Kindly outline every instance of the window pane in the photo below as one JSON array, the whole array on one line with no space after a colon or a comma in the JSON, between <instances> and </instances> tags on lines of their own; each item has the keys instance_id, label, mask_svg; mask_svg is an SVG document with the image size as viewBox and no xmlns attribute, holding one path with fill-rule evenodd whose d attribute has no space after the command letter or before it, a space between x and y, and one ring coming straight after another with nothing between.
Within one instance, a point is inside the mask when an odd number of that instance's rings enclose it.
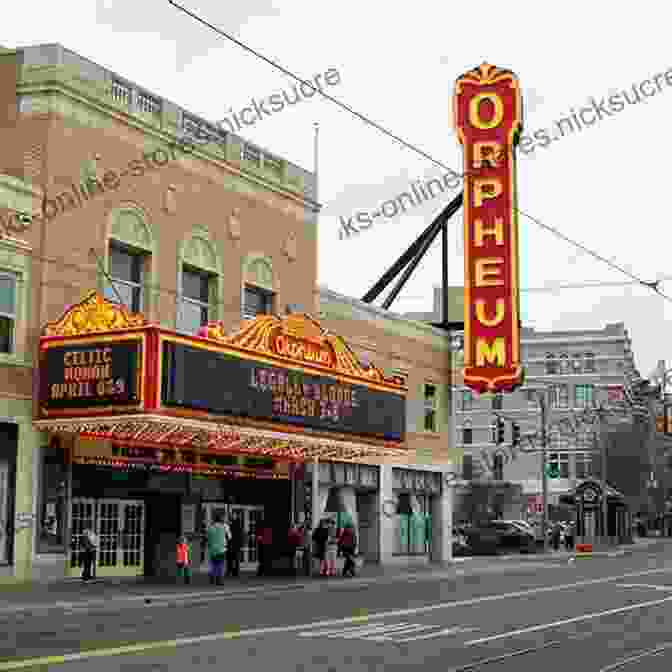
<instances>
[{"instance_id":1,"label":"window pane","mask_svg":"<svg viewBox=\"0 0 672 672\"><path fill-rule=\"evenodd\" d=\"M0 276L0 312L7 315L14 316L16 308L15 302L16 286L16 277L12 275L6 275L4 274Z\"/></svg>"},{"instance_id":2,"label":"window pane","mask_svg":"<svg viewBox=\"0 0 672 672\"><path fill-rule=\"evenodd\" d=\"M109 267L112 278L134 283L141 283L141 255L135 254L115 246L110 246L110 252Z\"/></svg>"},{"instance_id":3,"label":"window pane","mask_svg":"<svg viewBox=\"0 0 672 672\"><path fill-rule=\"evenodd\" d=\"M136 286L129 285L121 282L115 282L113 287L109 284L105 287L104 294L108 300L118 303L120 297L123 304L132 312L140 312L142 308L141 295L141 288Z\"/></svg>"},{"instance_id":4,"label":"window pane","mask_svg":"<svg viewBox=\"0 0 672 672\"><path fill-rule=\"evenodd\" d=\"M272 311L272 302L273 298L272 294L265 292L258 288L246 287L244 297L244 311L246 315L253 316L261 314L270 314Z\"/></svg>"},{"instance_id":5,"label":"window pane","mask_svg":"<svg viewBox=\"0 0 672 672\"><path fill-rule=\"evenodd\" d=\"M0 317L0 352L5 353L11 353L13 349L14 321L6 317Z\"/></svg>"},{"instance_id":6,"label":"window pane","mask_svg":"<svg viewBox=\"0 0 672 672\"><path fill-rule=\"evenodd\" d=\"M209 303L209 279L207 274L184 268L183 272L182 281L182 290L184 296L205 303Z\"/></svg>"},{"instance_id":7,"label":"window pane","mask_svg":"<svg viewBox=\"0 0 672 672\"><path fill-rule=\"evenodd\" d=\"M207 310L200 305L186 300L182 302L178 323L178 330L190 333L195 334L201 326L207 323Z\"/></svg>"},{"instance_id":8,"label":"window pane","mask_svg":"<svg viewBox=\"0 0 672 672\"><path fill-rule=\"evenodd\" d=\"M432 432L436 431L436 421L435 412L432 410L426 410L425 413L425 430L428 431L432 431Z\"/></svg>"},{"instance_id":9,"label":"window pane","mask_svg":"<svg viewBox=\"0 0 672 672\"><path fill-rule=\"evenodd\" d=\"M40 505L38 525L38 552L63 552L65 543L65 529L67 513L66 500L66 468L64 464L62 448L44 449L41 474L40 493Z\"/></svg>"}]
</instances>

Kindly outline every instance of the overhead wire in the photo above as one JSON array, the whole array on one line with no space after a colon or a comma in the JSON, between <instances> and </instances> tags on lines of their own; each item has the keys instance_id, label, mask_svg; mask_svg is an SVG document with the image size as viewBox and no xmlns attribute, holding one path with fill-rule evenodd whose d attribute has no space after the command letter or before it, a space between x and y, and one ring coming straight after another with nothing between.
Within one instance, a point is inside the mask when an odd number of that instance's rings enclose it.
<instances>
[{"instance_id":1,"label":"overhead wire","mask_svg":"<svg viewBox=\"0 0 672 672\"><path fill-rule=\"evenodd\" d=\"M343 102L319 89L316 89L320 95L378 131L395 140L408 149L428 160L434 164L463 178L464 174L455 171L416 145L404 139L368 116L359 112ZM540 227L589 254L600 261L626 275L639 284L652 290L666 300L672 302L672 298L662 293L659 287L660 281L647 281L640 278L621 266L563 234L554 227L542 222L537 218L515 207L517 212ZM280 64L251 47L235 37L210 23L197 14L173 0L167 0L172 6L215 32L219 35L233 42L246 51L298 82L314 88L310 81L305 80Z\"/></svg>"}]
</instances>

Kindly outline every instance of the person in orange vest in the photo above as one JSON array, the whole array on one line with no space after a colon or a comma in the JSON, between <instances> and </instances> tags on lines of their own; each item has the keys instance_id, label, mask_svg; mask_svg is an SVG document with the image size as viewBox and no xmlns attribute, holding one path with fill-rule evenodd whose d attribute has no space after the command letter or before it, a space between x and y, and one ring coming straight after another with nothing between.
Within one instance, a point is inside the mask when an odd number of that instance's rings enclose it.
<instances>
[{"instance_id":1,"label":"person in orange vest","mask_svg":"<svg viewBox=\"0 0 672 672\"><path fill-rule=\"evenodd\" d=\"M178 540L176 552L177 572L178 578L183 576L185 584L189 584L191 577L190 561L191 551L186 535L181 535Z\"/></svg>"}]
</instances>

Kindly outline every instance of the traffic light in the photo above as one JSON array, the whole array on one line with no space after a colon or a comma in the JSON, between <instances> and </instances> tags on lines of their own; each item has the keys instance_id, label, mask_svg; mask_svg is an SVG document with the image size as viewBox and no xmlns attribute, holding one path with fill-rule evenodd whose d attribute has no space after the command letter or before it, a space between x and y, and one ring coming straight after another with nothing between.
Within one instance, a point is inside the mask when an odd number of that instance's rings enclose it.
<instances>
[{"instance_id":1,"label":"traffic light","mask_svg":"<svg viewBox=\"0 0 672 672\"><path fill-rule=\"evenodd\" d=\"M512 425L512 446L516 447L520 446L520 441L521 437L520 426L519 424L514 422Z\"/></svg>"},{"instance_id":2,"label":"traffic light","mask_svg":"<svg viewBox=\"0 0 672 672\"><path fill-rule=\"evenodd\" d=\"M547 466L546 471L547 476L552 479L558 478L560 474L559 464L555 463L552 463Z\"/></svg>"},{"instance_id":3,"label":"traffic light","mask_svg":"<svg viewBox=\"0 0 672 672\"><path fill-rule=\"evenodd\" d=\"M497 418L496 425L496 444L499 445L503 444L505 440L505 421L501 418Z\"/></svg>"}]
</instances>

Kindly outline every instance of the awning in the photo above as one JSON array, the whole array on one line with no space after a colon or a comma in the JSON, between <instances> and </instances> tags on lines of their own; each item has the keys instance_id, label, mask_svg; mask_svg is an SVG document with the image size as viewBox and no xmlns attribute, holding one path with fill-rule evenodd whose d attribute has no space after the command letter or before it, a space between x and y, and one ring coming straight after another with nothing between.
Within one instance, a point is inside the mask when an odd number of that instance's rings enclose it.
<instances>
[{"instance_id":1,"label":"awning","mask_svg":"<svg viewBox=\"0 0 672 672\"><path fill-rule=\"evenodd\" d=\"M316 458L343 461L357 461L372 458L396 457L407 452L397 447L330 439L303 434L290 434L245 426L237 426L202 421L146 415L99 418L79 418L35 421L34 426L39 429L102 440L109 440L127 445L148 446L159 448L192 448L196 450L226 454L259 455L294 461L310 460Z\"/></svg>"},{"instance_id":2,"label":"awning","mask_svg":"<svg viewBox=\"0 0 672 672\"><path fill-rule=\"evenodd\" d=\"M146 322L144 318L92 291L80 304L70 307L58 321L46 325L40 344L40 413L34 425L39 429L132 445L271 457L295 461L322 459L361 461L374 458L404 458L410 453L405 440L405 385L399 378L386 378L377 367L361 363L343 339L325 330L311 316L294 314L281 318L265 314L244 322L239 330L228 337L220 323L208 324L197 337L177 334Z\"/></svg>"}]
</instances>

